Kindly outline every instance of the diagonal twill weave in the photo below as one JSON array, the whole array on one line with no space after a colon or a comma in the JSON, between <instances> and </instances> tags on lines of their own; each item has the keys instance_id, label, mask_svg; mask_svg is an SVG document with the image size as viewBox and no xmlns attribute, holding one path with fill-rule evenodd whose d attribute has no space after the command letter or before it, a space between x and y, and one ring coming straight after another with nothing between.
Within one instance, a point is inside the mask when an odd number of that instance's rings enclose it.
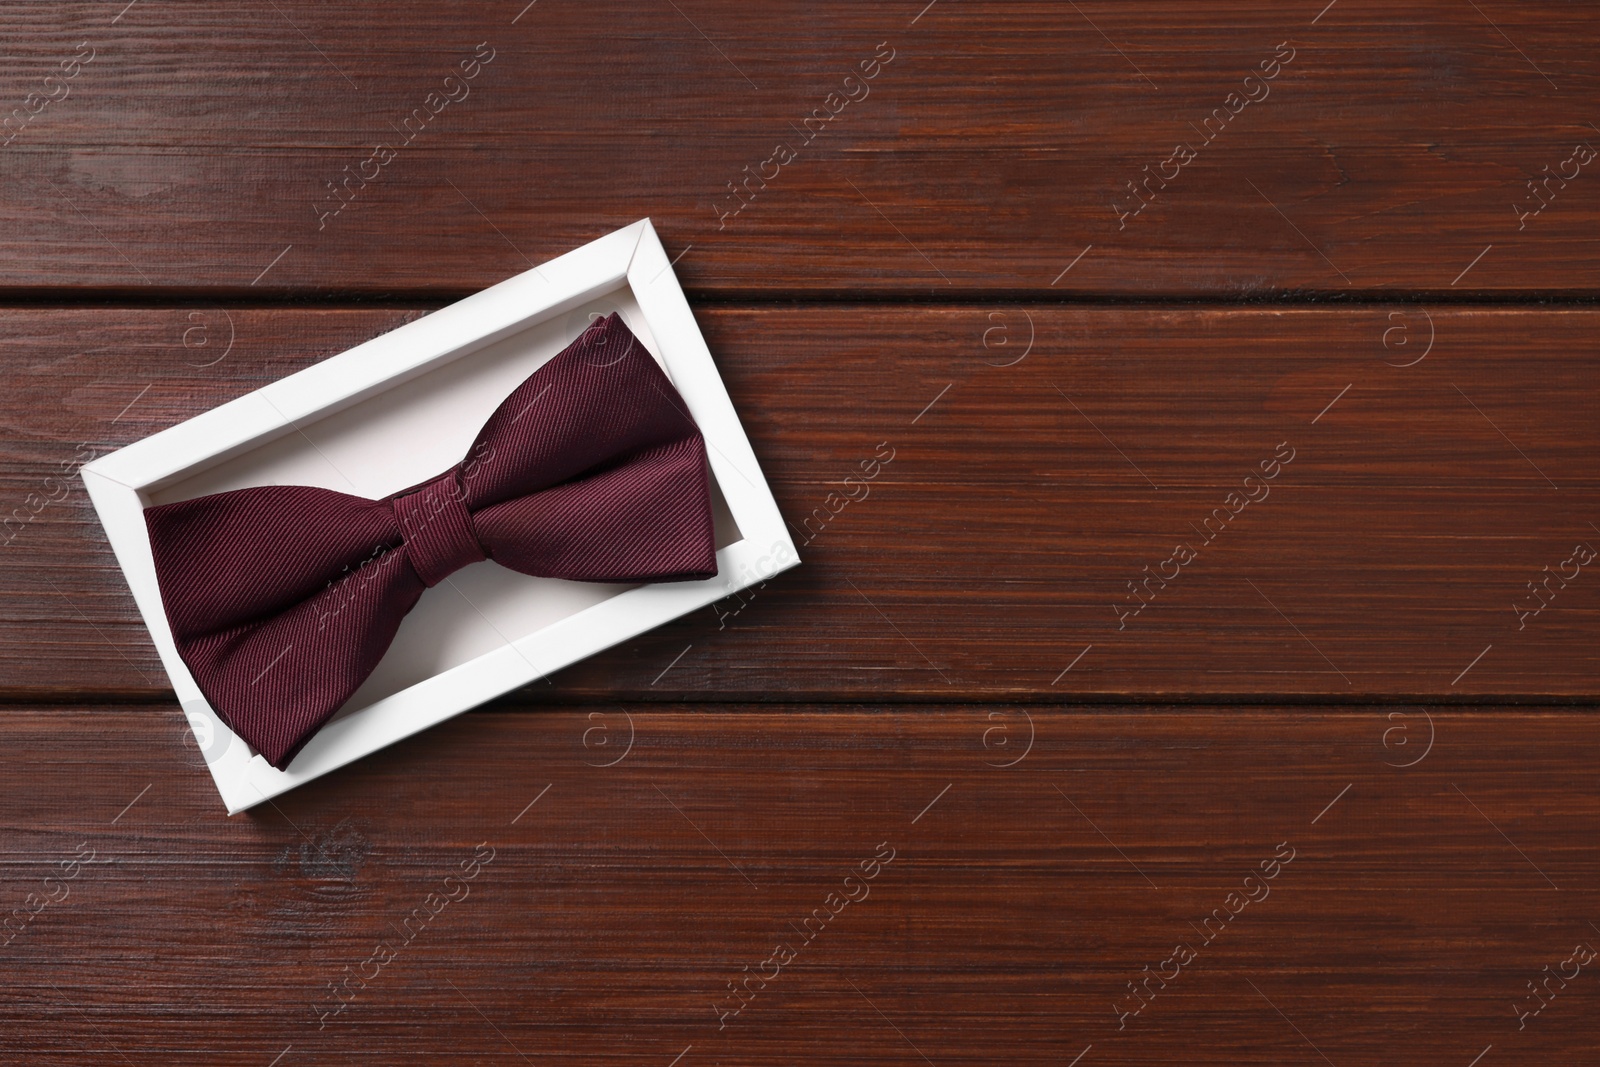
<instances>
[{"instance_id":1,"label":"diagonal twill weave","mask_svg":"<svg viewBox=\"0 0 1600 1067\"><path fill-rule=\"evenodd\" d=\"M421 594L463 566L486 559L527 575L597 582L677 581L710 578L717 572L705 442L672 384L616 313L600 320L522 383L487 420L464 461L432 479L378 501L309 486L267 486L233 491L145 509L163 603L179 653L217 714L274 766L282 770L371 674Z\"/></svg>"}]
</instances>

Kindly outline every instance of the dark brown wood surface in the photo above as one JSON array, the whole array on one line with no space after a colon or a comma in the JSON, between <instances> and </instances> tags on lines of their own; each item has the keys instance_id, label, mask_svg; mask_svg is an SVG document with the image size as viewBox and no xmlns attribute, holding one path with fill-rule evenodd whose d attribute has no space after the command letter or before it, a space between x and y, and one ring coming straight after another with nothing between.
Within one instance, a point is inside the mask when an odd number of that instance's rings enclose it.
<instances>
[{"instance_id":1,"label":"dark brown wood surface","mask_svg":"<svg viewBox=\"0 0 1600 1067\"><path fill-rule=\"evenodd\" d=\"M8 708L0 769L31 788L5 797L0 895L19 908L69 856L92 860L6 945L0 1056L23 1063L397 1063L790 1063L978 1064L996 1062L1139 1064L1459 1063L1584 1062L1593 1042L1594 965L1531 996L1581 945L1598 946L1593 766L1600 753L1588 712L1544 709L1062 708L904 707L618 707L474 712L233 820L221 818L181 716L172 708ZM1179 944L1195 956L1138 1011L1127 984L1164 969ZM63 746L62 732L95 737L97 745ZM795 958L762 967L784 943ZM742 1001L727 989L755 974ZM461 880L474 854L492 858Z\"/></svg>"},{"instance_id":2,"label":"dark brown wood surface","mask_svg":"<svg viewBox=\"0 0 1600 1067\"><path fill-rule=\"evenodd\" d=\"M1298 290L1592 290L1600 205L1594 167L1573 159L1578 144L1597 148L1600 13L1591 4L1339 1L1221 3L829 3L637 5L599 17L589 5L507 0L441 9L437 3L201 5L139 0L131 6L97 2L6 5L7 60L0 91L22 113L0 140L0 286L78 290L474 290L642 216L653 216L692 291L738 293L960 291L1243 294ZM477 65L474 78L446 85L463 60ZM73 78L43 80L80 53Z\"/></svg>"},{"instance_id":3,"label":"dark brown wood surface","mask_svg":"<svg viewBox=\"0 0 1600 1067\"><path fill-rule=\"evenodd\" d=\"M1600 337L1600 71L1595 4L1488 0L842 4L324 4L0 3L0 1031L0 1062L25 1064L927 1064L1498 1064L1589 1062L1600 1033L1597 742ZM654 219L797 542L803 566L234 818L223 813L74 468L646 215Z\"/></svg>"}]
</instances>

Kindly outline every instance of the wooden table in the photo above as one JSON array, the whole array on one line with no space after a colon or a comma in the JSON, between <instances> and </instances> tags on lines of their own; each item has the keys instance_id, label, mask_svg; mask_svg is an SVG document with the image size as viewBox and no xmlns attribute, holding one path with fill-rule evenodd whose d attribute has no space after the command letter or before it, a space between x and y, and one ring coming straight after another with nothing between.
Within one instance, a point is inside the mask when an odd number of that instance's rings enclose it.
<instances>
[{"instance_id":1,"label":"wooden table","mask_svg":"<svg viewBox=\"0 0 1600 1067\"><path fill-rule=\"evenodd\" d=\"M1600 8L1551 0L906 3L416 4L111 2L4 4L6 121L0 132L0 604L0 905L0 1062L266 1064L1310 1064L1588 1062L1600 1027L1597 728L1600 207ZM236 818L225 817L78 479L77 466L643 216L654 218L801 549L803 567ZM846 491L843 478L877 456L880 473Z\"/></svg>"}]
</instances>

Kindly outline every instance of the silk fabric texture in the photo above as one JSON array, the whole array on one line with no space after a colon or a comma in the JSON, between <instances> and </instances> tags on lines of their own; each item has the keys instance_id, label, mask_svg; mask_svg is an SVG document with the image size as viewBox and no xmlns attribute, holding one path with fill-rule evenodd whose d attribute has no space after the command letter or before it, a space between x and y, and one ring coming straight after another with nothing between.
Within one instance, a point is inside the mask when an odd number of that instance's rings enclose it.
<instances>
[{"instance_id":1,"label":"silk fabric texture","mask_svg":"<svg viewBox=\"0 0 1600 1067\"><path fill-rule=\"evenodd\" d=\"M423 593L463 566L485 559L527 575L595 582L632 583L707 579L717 572L705 442L675 387L616 313L601 319L523 382L492 414L462 462L438 476L378 501L310 486L266 486L236 490L147 508L145 515L165 611L180 655L217 715L273 765L282 770L371 674Z\"/></svg>"}]
</instances>

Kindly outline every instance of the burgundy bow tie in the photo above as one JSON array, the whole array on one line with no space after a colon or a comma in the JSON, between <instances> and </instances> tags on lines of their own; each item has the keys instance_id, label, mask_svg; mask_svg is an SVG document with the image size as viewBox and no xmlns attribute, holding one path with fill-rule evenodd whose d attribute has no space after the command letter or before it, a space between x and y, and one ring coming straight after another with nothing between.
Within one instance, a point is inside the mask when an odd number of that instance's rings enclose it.
<instances>
[{"instance_id":1,"label":"burgundy bow tie","mask_svg":"<svg viewBox=\"0 0 1600 1067\"><path fill-rule=\"evenodd\" d=\"M671 382L615 313L598 322L521 384L489 418L464 461L436 478L377 501L310 486L270 486L242 489L149 508L145 512L164 607L180 654L217 715L280 770L371 674L422 593L465 565L488 558L525 575L620 583L704 579L717 574L705 443Z\"/></svg>"}]
</instances>

